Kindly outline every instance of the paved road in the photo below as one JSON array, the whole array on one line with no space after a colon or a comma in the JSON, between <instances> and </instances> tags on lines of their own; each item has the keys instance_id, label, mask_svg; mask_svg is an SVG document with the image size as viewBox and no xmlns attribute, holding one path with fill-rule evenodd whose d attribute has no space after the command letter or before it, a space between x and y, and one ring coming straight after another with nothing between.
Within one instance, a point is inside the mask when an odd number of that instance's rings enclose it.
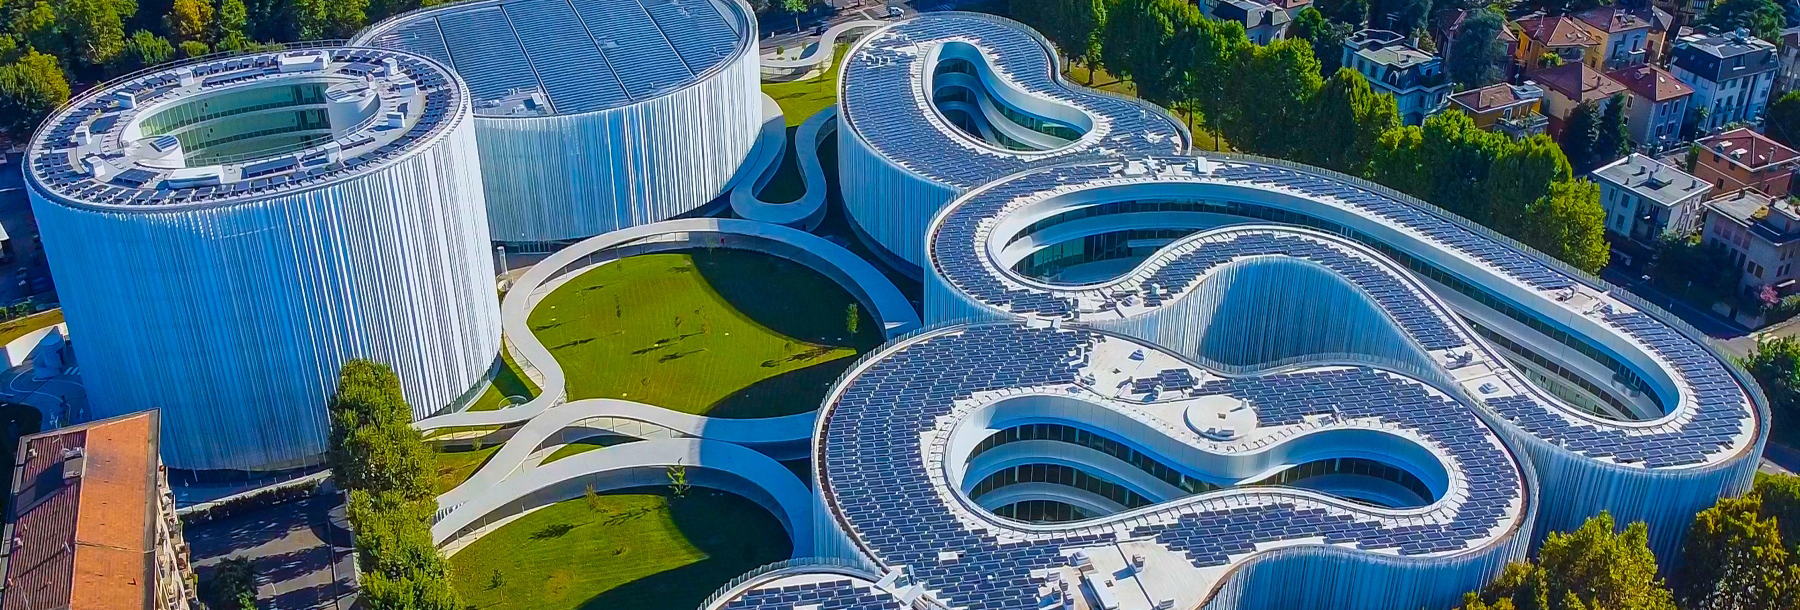
<instances>
[{"instance_id":1,"label":"paved road","mask_svg":"<svg viewBox=\"0 0 1800 610\"><path fill-rule=\"evenodd\" d=\"M254 562L258 585L258 607L262 610L351 610L356 598L350 538L342 495L334 493L185 528L193 562L203 583L210 577L210 571L225 557L249 557Z\"/></svg>"}]
</instances>

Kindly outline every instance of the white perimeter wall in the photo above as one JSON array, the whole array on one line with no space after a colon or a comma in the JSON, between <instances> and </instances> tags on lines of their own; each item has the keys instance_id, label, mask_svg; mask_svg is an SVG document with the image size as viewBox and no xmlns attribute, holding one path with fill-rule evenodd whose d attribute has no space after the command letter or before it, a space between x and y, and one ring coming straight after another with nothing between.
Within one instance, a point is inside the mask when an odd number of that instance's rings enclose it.
<instances>
[{"instance_id":1,"label":"white perimeter wall","mask_svg":"<svg viewBox=\"0 0 1800 610\"><path fill-rule=\"evenodd\" d=\"M151 408L161 408L163 458L170 467L194 469L251 469L290 466L317 460L327 447L326 403L344 361L362 356L393 365L417 419L439 408L482 380L499 349L500 321L472 120L466 113L440 140L386 167L341 182L264 201L187 210L97 211L59 205L28 188L69 326L81 338L75 347L95 419Z\"/></svg>"},{"instance_id":2,"label":"white perimeter wall","mask_svg":"<svg viewBox=\"0 0 1800 610\"><path fill-rule=\"evenodd\" d=\"M763 123L759 60L754 49L724 65L721 70L682 90L638 104L591 113L530 118L475 118L492 241L519 243L577 239L662 220L700 208L722 193L753 147Z\"/></svg>"}]
</instances>

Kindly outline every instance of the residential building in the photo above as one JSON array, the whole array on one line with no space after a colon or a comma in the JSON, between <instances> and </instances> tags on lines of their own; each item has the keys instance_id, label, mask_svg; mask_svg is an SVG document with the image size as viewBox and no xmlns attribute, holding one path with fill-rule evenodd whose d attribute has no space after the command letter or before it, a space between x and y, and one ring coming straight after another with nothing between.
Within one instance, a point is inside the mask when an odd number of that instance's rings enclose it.
<instances>
[{"instance_id":1,"label":"residential building","mask_svg":"<svg viewBox=\"0 0 1800 610\"><path fill-rule=\"evenodd\" d=\"M1531 80L1521 85L1500 83L1477 89L1465 91L1449 96L1449 107L1459 109L1470 117L1479 128L1505 133L1514 137L1523 137L1547 132L1548 119L1540 110L1545 91Z\"/></svg>"},{"instance_id":2,"label":"residential building","mask_svg":"<svg viewBox=\"0 0 1800 610\"><path fill-rule=\"evenodd\" d=\"M1436 39L1441 43L1437 46L1444 55L1445 59L1449 61L1451 51L1456 48L1455 42L1462 32L1463 25L1476 9L1457 10L1444 26L1440 34ZM1520 38L1511 25L1503 24L1495 38L1501 45L1508 60L1515 58L1519 52Z\"/></svg>"},{"instance_id":3,"label":"residential building","mask_svg":"<svg viewBox=\"0 0 1800 610\"><path fill-rule=\"evenodd\" d=\"M1771 101L1786 93L1800 88L1800 27L1785 29L1777 41L1778 68L1771 96Z\"/></svg>"},{"instance_id":4,"label":"residential building","mask_svg":"<svg viewBox=\"0 0 1800 610\"><path fill-rule=\"evenodd\" d=\"M1695 123L1702 132L1709 132L1731 123L1759 120L1766 108L1778 67L1774 45L1751 36L1743 29L1726 33L1698 33L1679 38L1671 52L1671 72L1695 90L1690 106L1696 114Z\"/></svg>"},{"instance_id":5,"label":"residential building","mask_svg":"<svg viewBox=\"0 0 1800 610\"><path fill-rule=\"evenodd\" d=\"M1614 6L1591 9L1577 14L1576 18L1589 26L1603 37L1600 60L1602 68L1611 70L1648 63L1652 23L1647 12L1629 10Z\"/></svg>"},{"instance_id":6,"label":"residential building","mask_svg":"<svg viewBox=\"0 0 1800 610\"><path fill-rule=\"evenodd\" d=\"M1592 177L1600 185L1602 205L1606 213L1604 225L1615 247L1628 240L1640 249L1647 250L1654 247L1657 240L1664 234L1689 235L1699 229L1700 210L1706 197L1713 189L1712 185L1643 154L1634 153L1593 171Z\"/></svg>"},{"instance_id":7,"label":"residential building","mask_svg":"<svg viewBox=\"0 0 1800 610\"><path fill-rule=\"evenodd\" d=\"M1744 188L1754 188L1775 198L1790 195L1792 175L1800 165L1800 153L1748 128L1741 128L1699 140L1694 143L1699 149L1692 174L1712 184L1718 192L1729 192Z\"/></svg>"},{"instance_id":8,"label":"residential building","mask_svg":"<svg viewBox=\"0 0 1800 610\"><path fill-rule=\"evenodd\" d=\"M1293 12L1276 3L1267 3L1254 0L1203 0L1200 5L1207 16L1221 20L1237 22L1243 25L1250 41L1259 45L1265 45L1286 37Z\"/></svg>"},{"instance_id":9,"label":"residential building","mask_svg":"<svg viewBox=\"0 0 1800 610\"><path fill-rule=\"evenodd\" d=\"M12 507L5 526L4 587L0 589L0 609L13 610L185 610L196 607L188 549L158 452L160 435L158 412L145 411L22 437L18 445L10 493Z\"/></svg>"},{"instance_id":10,"label":"residential building","mask_svg":"<svg viewBox=\"0 0 1800 610\"><path fill-rule=\"evenodd\" d=\"M1680 141L1680 130L1686 115L1688 102L1694 90L1666 70L1651 64L1641 64L1612 71L1607 76L1626 86L1632 99L1628 107L1628 125L1632 142L1659 152L1673 146Z\"/></svg>"},{"instance_id":11,"label":"residential building","mask_svg":"<svg viewBox=\"0 0 1800 610\"><path fill-rule=\"evenodd\" d=\"M1364 75L1375 89L1394 96L1403 122L1410 125L1420 124L1426 115L1443 104L1452 86L1444 72L1440 59L1413 46L1400 34L1384 30L1362 30L1345 40L1342 65L1356 70Z\"/></svg>"},{"instance_id":12,"label":"residential building","mask_svg":"<svg viewBox=\"0 0 1800 610\"><path fill-rule=\"evenodd\" d=\"M1538 67L1543 57L1548 54L1555 54L1564 63L1586 63L1595 68L1602 67L1604 58L1603 47L1606 41L1605 33L1578 19L1565 15L1552 17L1540 14L1519 20L1514 24L1520 31L1521 43L1518 48L1517 62L1528 70Z\"/></svg>"},{"instance_id":13,"label":"residential building","mask_svg":"<svg viewBox=\"0 0 1800 610\"><path fill-rule=\"evenodd\" d=\"M1735 267L1743 272L1740 286L1748 293L1762 286L1771 286L1784 296L1796 291L1800 286L1796 281L1796 263L1800 261L1800 212L1795 201L1785 196L1772 196L1750 188L1736 190L1707 201L1703 244L1722 249L1730 256Z\"/></svg>"},{"instance_id":14,"label":"residential building","mask_svg":"<svg viewBox=\"0 0 1800 610\"><path fill-rule=\"evenodd\" d=\"M1671 26L1667 31L1675 32L1681 28L1691 26L1711 5L1713 0L1652 0L1653 7L1670 15L1672 20Z\"/></svg>"},{"instance_id":15,"label":"residential building","mask_svg":"<svg viewBox=\"0 0 1800 610\"><path fill-rule=\"evenodd\" d=\"M1671 32L1676 32L1675 18L1668 12L1661 8L1653 6L1649 9L1649 19L1651 26L1648 40L1649 50L1648 62L1654 64L1663 65L1668 54Z\"/></svg>"},{"instance_id":16,"label":"residential building","mask_svg":"<svg viewBox=\"0 0 1800 610\"><path fill-rule=\"evenodd\" d=\"M1530 77L1544 87L1546 93L1543 113L1549 117L1549 133L1559 136L1565 124L1578 106L1587 102L1599 104L1616 94L1629 91L1624 85L1585 63L1570 63L1563 65L1531 72Z\"/></svg>"}]
</instances>

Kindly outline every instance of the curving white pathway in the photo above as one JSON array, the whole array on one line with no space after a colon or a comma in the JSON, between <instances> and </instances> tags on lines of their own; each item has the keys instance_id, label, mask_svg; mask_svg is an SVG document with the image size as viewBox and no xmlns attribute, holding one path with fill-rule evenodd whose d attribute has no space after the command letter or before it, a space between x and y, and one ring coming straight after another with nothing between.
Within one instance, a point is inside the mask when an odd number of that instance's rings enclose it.
<instances>
[{"instance_id":1,"label":"curving white pathway","mask_svg":"<svg viewBox=\"0 0 1800 610\"><path fill-rule=\"evenodd\" d=\"M431 529L434 543L441 546L458 541L467 534L484 532L499 521L551 503L581 496L588 489L603 490L667 484L668 467L685 466L690 484L730 492L752 500L771 512L788 532L797 556L802 556L813 547L811 520L812 502L810 492L792 472L778 462L751 449L727 442L698 439L659 439L630 443L566 457L551 463L515 473L494 483L491 487L436 521Z\"/></svg>"},{"instance_id":2,"label":"curving white pathway","mask_svg":"<svg viewBox=\"0 0 1800 610\"><path fill-rule=\"evenodd\" d=\"M744 219L812 230L823 220L829 190L818 152L818 147L837 134L836 106L826 107L807 119L796 129L793 148L797 157L805 192L799 199L789 202L776 203L762 200L758 196L779 172L788 149L785 116L773 99L764 95L765 124L758 144L744 171L754 172L754 179L740 179L730 190L730 203L733 214Z\"/></svg>"},{"instance_id":3,"label":"curving white pathway","mask_svg":"<svg viewBox=\"0 0 1800 610\"><path fill-rule=\"evenodd\" d=\"M529 327L531 309L565 279L602 263L637 254L701 246L752 250L798 262L834 280L852 294L870 313L890 339L917 329L921 323L912 305L878 269L841 246L798 229L750 220L700 218L667 221L620 230L579 242L549 256L519 277L501 305L502 323L514 359L544 393L520 405L492 411L450 413L421 420L413 425L424 432L456 427L524 425L513 431L501 449L463 484L439 497L433 533L439 545L496 520L581 493L587 484L599 489L663 484L667 466L680 462L698 470L736 476L695 480L693 484L720 488L762 502L791 525L794 510L811 510L807 493L796 477L772 457L806 456L817 413L811 411L783 417L752 419L719 418L683 413L652 405L617 399L567 400L565 372ZM532 458L540 450L578 437L564 434L605 432L654 439L587 452L542 465ZM810 549L810 527L789 527L799 550ZM799 504L788 498L789 484L799 487ZM582 483L566 490L562 485L577 480Z\"/></svg>"},{"instance_id":4,"label":"curving white pathway","mask_svg":"<svg viewBox=\"0 0 1800 610\"><path fill-rule=\"evenodd\" d=\"M850 37L846 36L849 32L875 29L886 25L890 22L879 20L859 20L841 23L830 28L822 34L818 41L809 46L806 53L796 59L783 59L770 54L760 57L764 80L778 80L782 77L790 77L801 76L812 69L828 63L835 57L835 49L841 38L845 38L844 42L848 42Z\"/></svg>"}]
</instances>

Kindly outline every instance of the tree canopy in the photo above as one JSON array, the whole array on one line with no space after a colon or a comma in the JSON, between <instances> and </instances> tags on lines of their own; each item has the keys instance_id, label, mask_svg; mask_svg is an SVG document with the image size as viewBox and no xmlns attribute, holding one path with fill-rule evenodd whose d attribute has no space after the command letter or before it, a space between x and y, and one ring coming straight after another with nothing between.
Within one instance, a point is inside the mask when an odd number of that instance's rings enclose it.
<instances>
[{"instance_id":1,"label":"tree canopy","mask_svg":"<svg viewBox=\"0 0 1800 610\"><path fill-rule=\"evenodd\" d=\"M1337 72L1341 66L1343 42L1353 31L1353 26L1347 23L1330 20L1314 6L1308 6L1300 11L1290 26L1288 37L1306 41L1311 45L1315 57L1320 63L1321 75L1329 77Z\"/></svg>"},{"instance_id":2,"label":"tree canopy","mask_svg":"<svg viewBox=\"0 0 1800 610\"><path fill-rule=\"evenodd\" d=\"M1507 24L1503 15L1491 8L1471 12L1461 24L1458 35L1450 45L1448 56L1445 61L1445 70L1452 80L1465 88L1479 88L1499 81L1501 76L1500 67L1507 58L1507 51L1497 37Z\"/></svg>"},{"instance_id":3,"label":"tree canopy","mask_svg":"<svg viewBox=\"0 0 1800 610\"><path fill-rule=\"evenodd\" d=\"M1711 5L1697 22L1702 25L1709 25L1725 32L1744 27L1757 37L1766 40L1779 40L1781 31L1786 25L1786 17L1781 5L1774 0L1721 0Z\"/></svg>"},{"instance_id":4,"label":"tree canopy","mask_svg":"<svg viewBox=\"0 0 1800 610\"><path fill-rule=\"evenodd\" d=\"M1675 610L1672 594L1656 576L1657 561L1647 544L1647 527L1641 522L1633 523L1619 532L1611 515L1602 512L1571 533L1551 532L1539 551L1537 561L1509 564L1497 579L1479 592L1465 596L1462 610Z\"/></svg>"},{"instance_id":5,"label":"tree canopy","mask_svg":"<svg viewBox=\"0 0 1800 610\"><path fill-rule=\"evenodd\" d=\"M33 51L28 51L16 61L0 67L0 127L17 137L25 137L47 113L67 101L70 95L69 85L54 57Z\"/></svg>"},{"instance_id":6,"label":"tree canopy","mask_svg":"<svg viewBox=\"0 0 1800 610\"><path fill-rule=\"evenodd\" d=\"M1795 439L1800 438L1800 339L1793 337L1778 337L1761 341L1743 363L1748 372L1755 378L1766 394L1772 410L1772 438L1792 443Z\"/></svg>"}]
</instances>

